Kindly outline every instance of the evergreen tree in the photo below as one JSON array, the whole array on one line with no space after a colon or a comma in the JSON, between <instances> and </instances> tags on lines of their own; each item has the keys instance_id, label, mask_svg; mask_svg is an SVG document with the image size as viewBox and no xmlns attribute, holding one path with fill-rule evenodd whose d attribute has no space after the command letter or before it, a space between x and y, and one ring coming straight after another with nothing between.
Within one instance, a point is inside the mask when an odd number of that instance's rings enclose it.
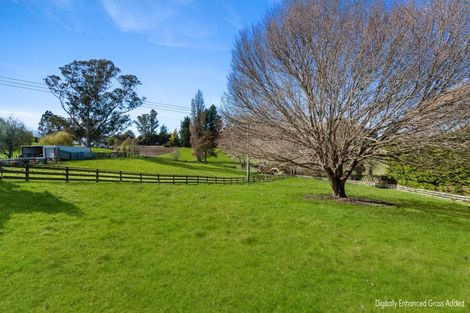
<instances>
[{"instance_id":1,"label":"evergreen tree","mask_svg":"<svg viewBox=\"0 0 470 313\"><path fill-rule=\"evenodd\" d=\"M59 68L62 76L52 75L47 77L45 81L53 95L58 98L64 111L68 114L74 126L82 136L88 148L94 142L125 129L131 123L128 113L143 104L144 98L140 98L135 90L140 83L135 75L119 75L120 69L114 65L112 61L101 59L93 59L85 61L74 61Z\"/></svg>"},{"instance_id":2,"label":"evergreen tree","mask_svg":"<svg viewBox=\"0 0 470 313\"><path fill-rule=\"evenodd\" d=\"M183 120L181 122L180 129L179 133L181 146L186 147L191 147L191 143L190 138L191 137L190 128L191 120L189 116L185 116Z\"/></svg>"},{"instance_id":3,"label":"evergreen tree","mask_svg":"<svg viewBox=\"0 0 470 313\"><path fill-rule=\"evenodd\" d=\"M42 116L38 125L38 132L41 137L62 131L66 131L70 132L69 122L63 117L53 114L51 111L47 110Z\"/></svg>"},{"instance_id":4,"label":"evergreen tree","mask_svg":"<svg viewBox=\"0 0 470 313\"><path fill-rule=\"evenodd\" d=\"M162 125L160 129L160 131L158 135L158 140L161 145L167 145L170 135L168 131L168 128L164 125Z\"/></svg>"},{"instance_id":5,"label":"evergreen tree","mask_svg":"<svg viewBox=\"0 0 470 313\"><path fill-rule=\"evenodd\" d=\"M221 126L221 118L219 114L215 105L211 105L206 111L205 129L210 133L210 139L211 143L210 143L213 148L217 147L217 142L219 138Z\"/></svg>"},{"instance_id":6,"label":"evergreen tree","mask_svg":"<svg viewBox=\"0 0 470 313\"><path fill-rule=\"evenodd\" d=\"M157 113L153 108L149 114L143 114L137 117L137 121L134 122L138 130L141 135L141 143L143 144L150 145L154 144L157 139L156 133L159 125L159 122L157 118Z\"/></svg>"}]
</instances>

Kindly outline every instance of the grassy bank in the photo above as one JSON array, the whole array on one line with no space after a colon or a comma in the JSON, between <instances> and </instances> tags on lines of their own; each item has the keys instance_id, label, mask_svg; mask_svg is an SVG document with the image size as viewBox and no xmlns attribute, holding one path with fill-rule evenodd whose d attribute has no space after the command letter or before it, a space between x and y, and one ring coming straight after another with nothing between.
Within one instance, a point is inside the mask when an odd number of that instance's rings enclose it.
<instances>
[{"instance_id":1,"label":"grassy bank","mask_svg":"<svg viewBox=\"0 0 470 313\"><path fill-rule=\"evenodd\" d=\"M179 154L171 153L152 158L132 158L110 159L62 162L58 165L79 167L96 168L110 170L118 170L151 173L187 175L218 176L237 176L244 175L244 171L239 168L237 163L224 154L223 152L219 151L217 157L212 157L208 159L208 163L197 162L192 153L190 148L181 148Z\"/></svg>"}]
</instances>

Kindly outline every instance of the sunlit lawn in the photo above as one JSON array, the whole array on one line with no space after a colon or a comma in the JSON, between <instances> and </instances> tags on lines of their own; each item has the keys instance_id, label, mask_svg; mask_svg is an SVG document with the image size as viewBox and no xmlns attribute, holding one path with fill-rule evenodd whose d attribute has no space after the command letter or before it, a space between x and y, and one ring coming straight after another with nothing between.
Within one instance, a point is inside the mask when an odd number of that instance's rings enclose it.
<instances>
[{"instance_id":1,"label":"sunlit lawn","mask_svg":"<svg viewBox=\"0 0 470 313\"><path fill-rule=\"evenodd\" d=\"M244 175L244 171L240 169L237 163L229 158L222 152L218 150L217 158L209 158L207 163L197 162L192 153L190 148L181 148L178 158L176 160L174 154L168 154L153 158L128 158L112 159L90 160L62 162L58 165L68 166L93 168L151 173L186 175L217 176L237 176Z\"/></svg>"},{"instance_id":2,"label":"sunlit lawn","mask_svg":"<svg viewBox=\"0 0 470 313\"><path fill-rule=\"evenodd\" d=\"M304 197L308 194L329 194L329 186L323 181L293 178L270 183L246 185L162 185L114 183L0 183L0 312L384 312L375 308L375 299L466 299L465 309L415 309L414 312L464 312L470 300L470 214L468 205L400 192L353 185L347 187L350 195L389 201L395 206L374 206L339 203L332 200L312 200Z\"/></svg>"}]
</instances>

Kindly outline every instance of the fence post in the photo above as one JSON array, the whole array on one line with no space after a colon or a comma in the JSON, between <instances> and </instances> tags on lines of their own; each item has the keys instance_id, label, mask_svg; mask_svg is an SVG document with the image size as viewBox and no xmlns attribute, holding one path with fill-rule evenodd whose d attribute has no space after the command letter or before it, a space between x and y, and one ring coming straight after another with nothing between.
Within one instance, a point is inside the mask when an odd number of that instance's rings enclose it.
<instances>
[{"instance_id":1,"label":"fence post","mask_svg":"<svg viewBox=\"0 0 470 313\"><path fill-rule=\"evenodd\" d=\"M188 175L186 175L186 184L188 184Z\"/></svg>"},{"instance_id":2,"label":"fence post","mask_svg":"<svg viewBox=\"0 0 470 313\"><path fill-rule=\"evenodd\" d=\"M160 185L160 174L157 174L157 181Z\"/></svg>"},{"instance_id":3,"label":"fence post","mask_svg":"<svg viewBox=\"0 0 470 313\"><path fill-rule=\"evenodd\" d=\"M69 182L69 167L66 167L65 170L65 181L68 182Z\"/></svg>"},{"instance_id":4,"label":"fence post","mask_svg":"<svg viewBox=\"0 0 470 313\"><path fill-rule=\"evenodd\" d=\"M29 164L25 164L25 180L28 181L29 181Z\"/></svg>"},{"instance_id":5,"label":"fence post","mask_svg":"<svg viewBox=\"0 0 470 313\"><path fill-rule=\"evenodd\" d=\"M173 173L172 177L173 181L172 183L175 184L175 176Z\"/></svg>"},{"instance_id":6,"label":"fence post","mask_svg":"<svg viewBox=\"0 0 470 313\"><path fill-rule=\"evenodd\" d=\"M223 183L225 186L225 177L223 177Z\"/></svg>"},{"instance_id":7,"label":"fence post","mask_svg":"<svg viewBox=\"0 0 470 313\"><path fill-rule=\"evenodd\" d=\"M196 183L199 184L199 176L196 176Z\"/></svg>"},{"instance_id":8,"label":"fence post","mask_svg":"<svg viewBox=\"0 0 470 313\"><path fill-rule=\"evenodd\" d=\"M122 181L122 172L121 170L119 174L120 174L119 177L121 183Z\"/></svg>"},{"instance_id":9,"label":"fence post","mask_svg":"<svg viewBox=\"0 0 470 313\"><path fill-rule=\"evenodd\" d=\"M99 182L99 169L96 169L96 182Z\"/></svg>"},{"instance_id":10,"label":"fence post","mask_svg":"<svg viewBox=\"0 0 470 313\"><path fill-rule=\"evenodd\" d=\"M218 177L215 177L215 183L218 184Z\"/></svg>"}]
</instances>

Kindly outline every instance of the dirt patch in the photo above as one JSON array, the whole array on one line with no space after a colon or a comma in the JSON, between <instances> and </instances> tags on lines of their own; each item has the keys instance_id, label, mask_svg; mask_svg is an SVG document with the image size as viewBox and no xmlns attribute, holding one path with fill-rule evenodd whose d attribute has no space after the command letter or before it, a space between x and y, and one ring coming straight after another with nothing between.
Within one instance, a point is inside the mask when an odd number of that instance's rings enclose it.
<instances>
[{"instance_id":1,"label":"dirt patch","mask_svg":"<svg viewBox=\"0 0 470 313\"><path fill-rule=\"evenodd\" d=\"M305 196L305 198L312 200L333 200L337 202L344 203L358 204L365 205L389 206L396 206L396 205L390 202L382 201L380 200L361 198L350 197L346 198L339 198L329 195L314 195L310 194Z\"/></svg>"},{"instance_id":2,"label":"dirt patch","mask_svg":"<svg viewBox=\"0 0 470 313\"><path fill-rule=\"evenodd\" d=\"M177 148L172 147L154 146L144 146L139 145L135 146L135 152L142 156L155 157L161 155L170 153L176 150Z\"/></svg>"}]
</instances>

